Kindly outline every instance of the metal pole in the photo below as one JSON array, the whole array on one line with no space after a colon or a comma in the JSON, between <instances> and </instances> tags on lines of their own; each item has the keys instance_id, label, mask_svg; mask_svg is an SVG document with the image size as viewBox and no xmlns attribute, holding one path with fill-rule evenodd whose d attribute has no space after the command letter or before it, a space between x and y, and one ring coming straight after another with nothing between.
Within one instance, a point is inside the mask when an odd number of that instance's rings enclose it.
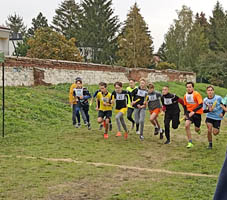
<instances>
[{"instance_id":1,"label":"metal pole","mask_svg":"<svg viewBox=\"0 0 227 200\"><path fill-rule=\"evenodd\" d=\"M5 123L4 125L5 119L5 86L4 81L5 83L4 79L5 81L4 66L4 61L2 64L2 108L3 112L2 127L2 136L4 139L5 131Z\"/></svg>"}]
</instances>

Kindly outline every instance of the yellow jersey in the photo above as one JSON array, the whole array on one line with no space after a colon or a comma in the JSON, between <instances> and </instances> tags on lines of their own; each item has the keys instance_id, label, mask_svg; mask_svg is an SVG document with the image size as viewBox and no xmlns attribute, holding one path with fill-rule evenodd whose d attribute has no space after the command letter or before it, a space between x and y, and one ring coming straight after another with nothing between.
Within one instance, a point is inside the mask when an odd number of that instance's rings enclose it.
<instances>
[{"instance_id":1,"label":"yellow jersey","mask_svg":"<svg viewBox=\"0 0 227 200\"><path fill-rule=\"evenodd\" d=\"M75 97L73 95L74 89L76 89L76 87L77 87L75 83L73 83L70 88L69 97L69 103L72 104L77 104Z\"/></svg>"},{"instance_id":2,"label":"yellow jersey","mask_svg":"<svg viewBox=\"0 0 227 200\"><path fill-rule=\"evenodd\" d=\"M97 97L96 97L99 102L100 100L100 106L99 110L103 111L107 111L111 110L112 112L112 105L105 106L104 103L104 102L109 103L110 103L111 99L111 93L107 92L107 94L103 94L102 92L98 92Z\"/></svg>"},{"instance_id":3,"label":"yellow jersey","mask_svg":"<svg viewBox=\"0 0 227 200\"><path fill-rule=\"evenodd\" d=\"M131 93L133 90L137 88L138 87L132 88L129 86L125 89ZM131 106L131 101L129 97L128 100L128 105L126 105L130 108L133 108L133 106ZM129 95L128 94L128 96L129 96Z\"/></svg>"}]
</instances>

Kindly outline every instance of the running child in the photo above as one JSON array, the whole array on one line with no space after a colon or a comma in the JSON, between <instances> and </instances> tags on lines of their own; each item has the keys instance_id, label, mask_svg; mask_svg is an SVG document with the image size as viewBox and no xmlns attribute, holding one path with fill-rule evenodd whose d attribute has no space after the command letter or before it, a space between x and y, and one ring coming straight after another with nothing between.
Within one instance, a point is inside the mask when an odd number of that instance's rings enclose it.
<instances>
[{"instance_id":1,"label":"running child","mask_svg":"<svg viewBox=\"0 0 227 200\"><path fill-rule=\"evenodd\" d=\"M77 128L79 128L81 126L80 121L80 107L78 103L78 98L74 95L77 88L77 86L76 82L82 78L78 77L74 80L76 81L71 85L69 93L69 102L71 106L72 110L72 117L73 125Z\"/></svg>"},{"instance_id":2,"label":"running child","mask_svg":"<svg viewBox=\"0 0 227 200\"><path fill-rule=\"evenodd\" d=\"M111 93L109 93L107 89L107 85L106 83L102 83L101 82L100 87L101 92L98 92L96 100L96 110L98 110L98 118L97 120L100 125L103 121L104 123L105 130L104 134L104 138L107 139L108 139L108 135L109 123L112 116L112 112L111 97ZM98 101L100 101L100 107L98 107Z\"/></svg>"},{"instance_id":3,"label":"running child","mask_svg":"<svg viewBox=\"0 0 227 200\"><path fill-rule=\"evenodd\" d=\"M114 104L116 105L115 109L116 113L115 119L116 119L118 131L116 135L118 137L122 136L121 135L121 124L125 132L124 134L124 138L127 139L128 137L128 130L124 120L124 116L127 112L127 104L129 97L131 100L131 95L128 91L124 90L122 90L122 84L121 82L117 82L114 84L115 90L116 91L112 92L111 101L112 105Z\"/></svg>"},{"instance_id":4,"label":"running child","mask_svg":"<svg viewBox=\"0 0 227 200\"><path fill-rule=\"evenodd\" d=\"M148 94L146 99L146 103L147 102L150 114L150 121L153 125L155 129L154 130L154 135L158 135L159 132L160 134L160 139L163 139L163 135L164 131L160 126L159 122L158 121L158 116L161 110L161 93L158 92L154 90L154 86L151 82L148 86Z\"/></svg>"},{"instance_id":5,"label":"running child","mask_svg":"<svg viewBox=\"0 0 227 200\"><path fill-rule=\"evenodd\" d=\"M140 84L140 86L132 91L131 96L132 94L132 103L131 103L134 108L135 112L134 114L136 126L136 133L140 135L140 139L143 140L144 140L143 132L144 128L145 117L146 109L145 100L148 93L146 87L146 80L142 78L139 82Z\"/></svg>"},{"instance_id":6,"label":"running child","mask_svg":"<svg viewBox=\"0 0 227 200\"><path fill-rule=\"evenodd\" d=\"M135 123L135 122L133 118L132 117L133 111L134 113L134 108L131 104L131 101L129 97L128 99L128 105L127 118L132 124L131 128L133 131ZM129 82L129 87L126 88L127 91L131 93L132 93L132 91L136 88L135 81L134 79L130 79Z\"/></svg>"},{"instance_id":7,"label":"running child","mask_svg":"<svg viewBox=\"0 0 227 200\"><path fill-rule=\"evenodd\" d=\"M195 130L199 135L201 132L200 128L201 124L201 115L203 112L203 100L201 94L196 91L194 91L194 83L192 82L187 82L186 85L186 89L187 91L185 95L184 96L184 103L186 112L185 113L185 117L186 121L185 124L185 128L188 140L187 148L191 148L194 146L192 142L192 139L190 127L194 122Z\"/></svg>"},{"instance_id":8,"label":"running child","mask_svg":"<svg viewBox=\"0 0 227 200\"><path fill-rule=\"evenodd\" d=\"M94 94L92 97L91 101L91 105L93 103L93 99L96 98L97 94L102 91L100 90L102 89L100 89L102 84L104 83L102 82L99 83L99 88ZM112 123L110 118L109 125L109 131L112 131ZM100 124L99 130L102 130L103 126L103 122L102 124ZM100 106L100 101L98 101L98 109Z\"/></svg>"},{"instance_id":9,"label":"running child","mask_svg":"<svg viewBox=\"0 0 227 200\"><path fill-rule=\"evenodd\" d=\"M219 134L219 132L221 124L221 120L222 120L225 113L225 111L223 111L222 107L224 107L222 103L222 97L215 95L213 86L209 86L206 88L207 96L203 102L203 112L206 113L207 113L205 122L207 126L208 131L207 135L208 139L208 149L212 149L212 132L214 136L215 136Z\"/></svg>"},{"instance_id":10,"label":"running child","mask_svg":"<svg viewBox=\"0 0 227 200\"><path fill-rule=\"evenodd\" d=\"M179 98L177 95L169 93L169 88L168 86L164 86L162 90L162 94L161 101L163 106L162 110L163 110L165 114L164 119L165 130L166 142L163 144L170 144L170 123L172 120L172 127L173 129L177 129L180 123L179 116L180 118L180 112L179 103L184 107L183 99Z\"/></svg>"},{"instance_id":11,"label":"running child","mask_svg":"<svg viewBox=\"0 0 227 200\"><path fill-rule=\"evenodd\" d=\"M76 81L76 87L73 92L73 95L77 102L76 116L77 115L78 117L79 113L78 114L79 110L85 117L83 117L86 125L87 125L89 130L91 129L89 112L89 106L88 99L92 97L87 89L88 88L83 88L82 81L83 80L79 79L77 80ZM78 118L78 128L80 125L80 118Z\"/></svg>"}]
</instances>

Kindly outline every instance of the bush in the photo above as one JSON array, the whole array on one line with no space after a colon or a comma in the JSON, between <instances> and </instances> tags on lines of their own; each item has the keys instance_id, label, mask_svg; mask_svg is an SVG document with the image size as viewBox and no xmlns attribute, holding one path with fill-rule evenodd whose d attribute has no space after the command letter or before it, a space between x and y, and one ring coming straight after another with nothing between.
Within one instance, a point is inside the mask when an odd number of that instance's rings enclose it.
<instances>
[{"instance_id":1,"label":"bush","mask_svg":"<svg viewBox=\"0 0 227 200\"><path fill-rule=\"evenodd\" d=\"M157 64L159 65L156 66L156 69L163 70L168 69L172 69L176 70L176 65L172 63L165 62L161 62Z\"/></svg>"}]
</instances>

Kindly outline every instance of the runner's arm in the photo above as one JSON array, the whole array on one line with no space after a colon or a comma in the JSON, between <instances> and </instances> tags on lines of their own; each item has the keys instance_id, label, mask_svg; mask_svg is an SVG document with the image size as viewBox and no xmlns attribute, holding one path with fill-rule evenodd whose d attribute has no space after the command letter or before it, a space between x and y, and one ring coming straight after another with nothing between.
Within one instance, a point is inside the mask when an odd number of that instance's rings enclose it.
<instances>
[{"instance_id":1,"label":"runner's arm","mask_svg":"<svg viewBox=\"0 0 227 200\"><path fill-rule=\"evenodd\" d=\"M69 95L69 102L72 106L74 98L73 95L73 84L70 88Z\"/></svg>"},{"instance_id":2,"label":"runner's arm","mask_svg":"<svg viewBox=\"0 0 227 200\"><path fill-rule=\"evenodd\" d=\"M201 109L203 107L203 103L199 104L193 111L194 113Z\"/></svg>"},{"instance_id":3,"label":"runner's arm","mask_svg":"<svg viewBox=\"0 0 227 200\"><path fill-rule=\"evenodd\" d=\"M131 103L132 101L132 96L131 92L128 91L128 95L127 96L130 100Z\"/></svg>"},{"instance_id":4,"label":"runner's arm","mask_svg":"<svg viewBox=\"0 0 227 200\"><path fill-rule=\"evenodd\" d=\"M91 95L87 89L86 89L84 93L84 95L83 99L86 100L92 97L91 96Z\"/></svg>"},{"instance_id":5,"label":"runner's arm","mask_svg":"<svg viewBox=\"0 0 227 200\"><path fill-rule=\"evenodd\" d=\"M93 97L94 99L97 95L99 91L100 93L100 90L98 90L94 93Z\"/></svg>"},{"instance_id":6,"label":"runner's arm","mask_svg":"<svg viewBox=\"0 0 227 200\"><path fill-rule=\"evenodd\" d=\"M227 109L226 105L222 104L221 103L221 107L223 110L222 114L223 112L223 117L226 111L227 113Z\"/></svg>"}]
</instances>

